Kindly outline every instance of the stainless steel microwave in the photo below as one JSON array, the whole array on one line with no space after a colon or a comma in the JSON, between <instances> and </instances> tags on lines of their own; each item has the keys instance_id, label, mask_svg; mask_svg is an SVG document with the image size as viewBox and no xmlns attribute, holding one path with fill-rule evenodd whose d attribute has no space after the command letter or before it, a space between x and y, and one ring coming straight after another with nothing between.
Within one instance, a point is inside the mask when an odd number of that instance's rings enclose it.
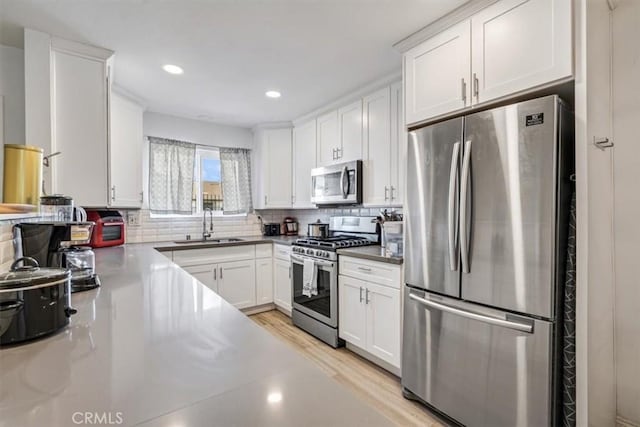
<instances>
[{"instance_id":1,"label":"stainless steel microwave","mask_svg":"<svg viewBox=\"0 0 640 427\"><path fill-rule=\"evenodd\" d=\"M362 200L362 160L357 160L350 162L342 163L313 169L311 173L312 187L311 202L317 205L354 205L361 204Z\"/></svg>"}]
</instances>

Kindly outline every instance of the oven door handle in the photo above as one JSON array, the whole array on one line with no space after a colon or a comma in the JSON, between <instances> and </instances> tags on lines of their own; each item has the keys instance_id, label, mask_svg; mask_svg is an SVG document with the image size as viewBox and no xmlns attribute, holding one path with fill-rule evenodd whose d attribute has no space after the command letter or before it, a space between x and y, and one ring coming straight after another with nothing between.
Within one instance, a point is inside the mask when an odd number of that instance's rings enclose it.
<instances>
[{"instance_id":1,"label":"oven door handle","mask_svg":"<svg viewBox=\"0 0 640 427\"><path fill-rule=\"evenodd\" d=\"M298 261L298 263L304 263L304 260L308 259L313 260L316 265L318 266L333 267L335 263L324 261L323 261L308 257L304 257L297 255L293 255L292 253L291 258L293 262Z\"/></svg>"}]
</instances>

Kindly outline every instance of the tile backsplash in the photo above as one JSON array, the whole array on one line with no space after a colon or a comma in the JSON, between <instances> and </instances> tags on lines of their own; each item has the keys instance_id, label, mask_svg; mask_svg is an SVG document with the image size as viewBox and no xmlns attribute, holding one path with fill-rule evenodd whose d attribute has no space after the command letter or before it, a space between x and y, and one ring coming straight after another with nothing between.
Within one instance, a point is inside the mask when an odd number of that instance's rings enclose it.
<instances>
[{"instance_id":1,"label":"tile backsplash","mask_svg":"<svg viewBox=\"0 0 640 427\"><path fill-rule=\"evenodd\" d=\"M0 272L7 272L14 260L13 233L13 224L24 222L31 222L39 220L37 216L28 216L24 218L5 220L0 220Z\"/></svg>"},{"instance_id":2,"label":"tile backsplash","mask_svg":"<svg viewBox=\"0 0 640 427\"><path fill-rule=\"evenodd\" d=\"M153 242L179 240L185 239L188 234L193 239L201 238L203 227L203 216L185 217L151 217L149 210L141 210L129 212L133 215L138 215L137 225L126 225L126 243ZM241 236L257 236L262 234L259 220L256 215L251 214L244 216L213 216L213 233L212 238L219 238ZM209 231L210 218L207 214L207 231ZM123 212L126 220L127 213Z\"/></svg>"},{"instance_id":3,"label":"tile backsplash","mask_svg":"<svg viewBox=\"0 0 640 427\"><path fill-rule=\"evenodd\" d=\"M259 210L255 212L261 216L265 223L274 222L282 223L285 217L295 217L299 224L298 230L300 235L306 235L307 231L307 224L316 222L318 220L324 223L328 223L331 216L378 216L381 208L359 208L312 209L266 210ZM401 213L402 209L395 208L391 210Z\"/></svg>"}]
</instances>

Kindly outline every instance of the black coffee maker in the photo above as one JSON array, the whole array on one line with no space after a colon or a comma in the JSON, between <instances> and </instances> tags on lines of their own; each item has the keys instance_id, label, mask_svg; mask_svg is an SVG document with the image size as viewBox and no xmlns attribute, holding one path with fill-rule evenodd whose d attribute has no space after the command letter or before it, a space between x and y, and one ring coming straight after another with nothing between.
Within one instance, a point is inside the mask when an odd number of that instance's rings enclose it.
<instances>
[{"instance_id":1,"label":"black coffee maker","mask_svg":"<svg viewBox=\"0 0 640 427\"><path fill-rule=\"evenodd\" d=\"M90 247L88 247L95 222L38 222L36 223L20 223L15 225L13 229L15 258L28 257L34 258L40 266L69 269L71 273L71 289L72 293L96 288L100 286L100 281L95 272L95 255Z\"/></svg>"}]
</instances>

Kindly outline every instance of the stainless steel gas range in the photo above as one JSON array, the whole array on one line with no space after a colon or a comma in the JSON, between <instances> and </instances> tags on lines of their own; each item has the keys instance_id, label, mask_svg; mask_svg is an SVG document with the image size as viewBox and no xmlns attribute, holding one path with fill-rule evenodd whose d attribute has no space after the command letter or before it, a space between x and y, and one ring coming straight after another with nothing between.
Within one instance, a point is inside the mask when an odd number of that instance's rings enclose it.
<instances>
[{"instance_id":1,"label":"stainless steel gas range","mask_svg":"<svg viewBox=\"0 0 640 427\"><path fill-rule=\"evenodd\" d=\"M291 257L292 265L292 320L295 325L334 347L339 347L345 344L338 336L338 262L337 249L375 244L379 243L379 235L374 217L330 217L330 236L324 239L306 237L299 239L293 244ZM313 277L311 286L309 277Z\"/></svg>"}]
</instances>

